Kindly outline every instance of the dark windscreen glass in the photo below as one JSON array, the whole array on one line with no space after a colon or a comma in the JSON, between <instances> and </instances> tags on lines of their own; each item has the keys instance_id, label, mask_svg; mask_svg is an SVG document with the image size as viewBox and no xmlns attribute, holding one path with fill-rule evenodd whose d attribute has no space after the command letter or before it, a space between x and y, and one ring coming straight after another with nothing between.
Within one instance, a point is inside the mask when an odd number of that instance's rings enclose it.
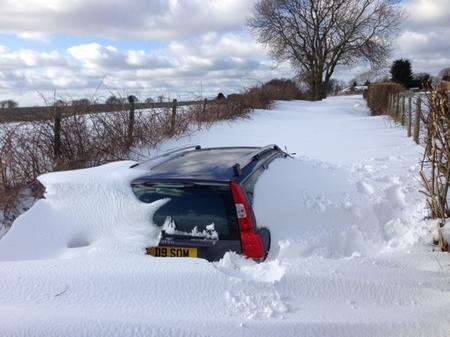
<instances>
[{"instance_id":1,"label":"dark windscreen glass","mask_svg":"<svg viewBox=\"0 0 450 337\"><path fill-rule=\"evenodd\" d=\"M175 225L176 231L187 232L191 232L196 226L198 231L202 232L209 225L214 224L214 229L218 234L220 239L237 239L237 226L233 216L233 204L230 196L227 192L227 187L195 184L182 184L158 182L159 183L146 183L133 186L133 191L140 201L148 203L163 199L168 199L168 201L156 211L153 217L153 222L161 227L168 218L172 219Z\"/></svg>"}]
</instances>

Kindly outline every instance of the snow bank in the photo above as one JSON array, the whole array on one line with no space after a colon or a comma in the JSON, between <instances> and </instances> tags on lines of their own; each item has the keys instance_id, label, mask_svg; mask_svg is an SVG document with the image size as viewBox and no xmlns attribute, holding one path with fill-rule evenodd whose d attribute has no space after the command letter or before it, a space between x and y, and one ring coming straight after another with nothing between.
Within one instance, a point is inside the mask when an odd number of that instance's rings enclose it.
<instances>
[{"instance_id":1,"label":"snow bank","mask_svg":"<svg viewBox=\"0 0 450 337\"><path fill-rule=\"evenodd\" d=\"M362 253L366 254L380 251L383 241L383 229L377 218L372 206L365 194L360 192L350 178L350 172L345 169L323 164L317 161L303 159L299 160L291 159L284 159L273 162L268 171L262 175L255 188L255 203L254 208L258 224L270 228L272 235L272 243L271 256L280 258L317 255L316 256L339 258Z\"/></svg>"},{"instance_id":2,"label":"snow bank","mask_svg":"<svg viewBox=\"0 0 450 337\"><path fill-rule=\"evenodd\" d=\"M389 180L386 187L379 181L388 178L379 172L372 175L372 180L360 172L306 158L298 159L280 159L271 164L270 168L261 177L256 184L254 208L258 224L270 228L272 236L271 258L280 258L316 256L331 258L349 257L353 255L374 255L410 246L425 236L429 237L428 226L421 221L420 216L424 212L417 212L417 199L405 196L410 190L402 185ZM390 174L390 178L396 182L396 175ZM378 184L374 184L373 179L378 179Z\"/></svg>"},{"instance_id":3,"label":"snow bank","mask_svg":"<svg viewBox=\"0 0 450 337\"><path fill-rule=\"evenodd\" d=\"M47 189L46 197L18 219L0 243L0 337L69 336L134 336L287 336L447 337L450 330L450 278L448 254L431 252L427 223L423 219L426 212L417 177L420 149L397 128L382 117L370 117L361 97L333 97L320 102L279 102L273 111L257 111L252 119L218 124L193 136L167 142L162 149L196 142L204 146L286 144L289 150L314 159L277 160L261 178L255 189L255 210L258 222L272 228L273 248L266 263L256 263L230 252L216 264L200 259L156 258L144 255L143 247L153 244L158 234L150 222L158 203L150 205L137 202L128 183L143 172L127 169L133 162L118 162L92 169L43 175L40 179Z\"/></svg>"},{"instance_id":4,"label":"snow bank","mask_svg":"<svg viewBox=\"0 0 450 337\"><path fill-rule=\"evenodd\" d=\"M158 202L149 205L138 201L130 187L131 180L145 173L145 171L128 168L135 163L126 161L113 163L94 168L72 171L51 173L40 176L39 180L46 188L45 198L38 201L32 208L17 219L11 229L0 242L0 260L48 259L74 257L82 253L124 256L128 254L144 254L146 245L155 244L159 232L151 224L152 213L159 207Z\"/></svg>"}]
</instances>

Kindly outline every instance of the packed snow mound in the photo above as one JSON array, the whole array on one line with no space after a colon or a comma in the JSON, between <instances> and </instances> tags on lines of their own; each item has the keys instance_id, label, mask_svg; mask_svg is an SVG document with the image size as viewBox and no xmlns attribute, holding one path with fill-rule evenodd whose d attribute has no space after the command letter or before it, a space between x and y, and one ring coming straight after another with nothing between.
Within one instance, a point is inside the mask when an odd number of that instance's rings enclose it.
<instances>
[{"instance_id":1,"label":"packed snow mound","mask_svg":"<svg viewBox=\"0 0 450 337\"><path fill-rule=\"evenodd\" d=\"M404 218L407 203L405 193L400 185L390 184L388 188L375 188L369 179L354 170L306 158L292 159L276 160L257 182L255 189L254 210L258 225L270 228L272 239L271 251L269 257L282 259L299 257L318 256L329 258L340 258L358 255L372 255L411 245L428 233L420 222L415 220L400 222L399 218Z\"/></svg>"},{"instance_id":2,"label":"packed snow mound","mask_svg":"<svg viewBox=\"0 0 450 337\"><path fill-rule=\"evenodd\" d=\"M239 280L253 281L258 282L271 283L276 282L281 280L285 274L286 266L280 263L278 259L271 261L268 260L264 263L258 263L241 255L239 255L233 252L227 252L220 261L214 262L214 266L220 271L226 275Z\"/></svg>"},{"instance_id":3,"label":"packed snow mound","mask_svg":"<svg viewBox=\"0 0 450 337\"><path fill-rule=\"evenodd\" d=\"M366 195L360 192L350 178L349 170L322 163L318 161L303 158L299 160L291 159L283 159L275 161L261 177L255 187L254 210L258 225L269 227L272 235L271 258L279 255L283 258L316 255L334 258L349 256L355 253L379 252L381 247L383 232Z\"/></svg>"},{"instance_id":4,"label":"packed snow mound","mask_svg":"<svg viewBox=\"0 0 450 337\"><path fill-rule=\"evenodd\" d=\"M149 204L142 203L134 195L130 186L130 181L146 172L136 168L128 169L135 162L123 161L87 169L45 174L37 178L46 188L45 198L38 201L32 208L17 219L11 229L0 242L0 260L14 260L60 258L74 257L83 254L97 254L122 256L129 254L145 254L145 246L155 244L158 236L159 232L151 223L152 214L164 200Z\"/></svg>"}]
</instances>

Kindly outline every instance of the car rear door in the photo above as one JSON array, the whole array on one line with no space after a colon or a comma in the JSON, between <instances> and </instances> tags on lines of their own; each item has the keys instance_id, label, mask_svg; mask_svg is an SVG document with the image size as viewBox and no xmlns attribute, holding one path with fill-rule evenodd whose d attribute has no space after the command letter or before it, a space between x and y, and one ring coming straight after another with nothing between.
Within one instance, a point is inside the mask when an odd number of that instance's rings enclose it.
<instances>
[{"instance_id":1,"label":"car rear door","mask_svg":"<svg viewBox=\"0 0 450 337\"><path fill-rule=\"evenodd\" d=\"M155 212L152 219L153 224L161 228L161 237L159 246L164 248L150 249L149 254L160 256L188 256L204 258L211 261L218 260L228 251L233 251L241 254L241 246L238 225L232 197L228 184L222 183L200 182L182 182L181 181L155 181L136 184L131 187L139 200L148 203L163 199L167 199L166 203Z\"/></svg>"}]
</instances>

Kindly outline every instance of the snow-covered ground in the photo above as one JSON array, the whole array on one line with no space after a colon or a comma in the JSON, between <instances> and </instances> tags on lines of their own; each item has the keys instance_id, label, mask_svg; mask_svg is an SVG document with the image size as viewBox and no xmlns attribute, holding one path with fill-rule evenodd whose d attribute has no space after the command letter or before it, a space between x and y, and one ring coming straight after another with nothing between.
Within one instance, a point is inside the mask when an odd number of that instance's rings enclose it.
<instances>
[{"instance_id":1,"label":"snow-covered ground","mask_svg":"<svg viewBox=\"0 0 450 337\"><path fill-rule=\"evenodd\" d=\"M276 143L296 153L296 159L281 159L273 163L257 184L255 192L255 210L258 223L270 227L274 242L267 262L258 264L229 253L220 262L212 263L198 259L163 259L144 255L144 248L155 243L159 233L150 223L151 215L159 205L138 203L129 187L129 181L143 172L129 167L132 162L118 162L91 169L43 175L40 180L46 187L46 199L38 201L30 210L17 219L12 228L0 242L0 336L381 336L450 336L450 259L447 254L432 252L430 226L423 219L427 212L416 173L421 150L385 117L370 117L364 102L359 96L340 96L317 102L279 102L271 111L259 110L248 120L217 124L192 136L164 143L160 150L188 144L200 144L204 146L261 145Z\"/></svg>"}]
</instances>

